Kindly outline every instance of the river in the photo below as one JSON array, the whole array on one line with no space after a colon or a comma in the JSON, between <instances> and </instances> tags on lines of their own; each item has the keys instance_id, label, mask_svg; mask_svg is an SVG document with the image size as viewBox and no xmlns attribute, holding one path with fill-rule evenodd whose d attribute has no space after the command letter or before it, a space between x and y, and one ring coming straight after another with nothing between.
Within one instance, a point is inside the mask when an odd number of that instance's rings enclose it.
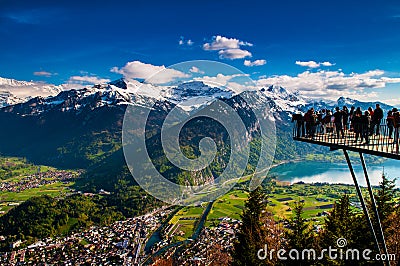
<instances>
[{"instance_id":1,"label":"river","mask_svg":"<svg viewBox=\"0 0 400 266\"><path fill-rule=\"evenodd\" d=\"M348 167L346 163L326 163L311 161L301 161L299 162L291 162L279 165L273 168L269 171L269 175L276 176L279 181L288 181L291 183L302 181L306 183L312 183L321 182L332 183L353 184L353 182ZM400 161L388 159L384 162L379 164L367 164L368 173L370 178L371 185L378 185L381 179L383 168L386 175L389 179L398 178L396 181L396 186L400 188ZM365 186L366 184L363 173L362 167L360 162L354 162L353 163L354 170L360 185Z\"/></svg>"}]
</instances>

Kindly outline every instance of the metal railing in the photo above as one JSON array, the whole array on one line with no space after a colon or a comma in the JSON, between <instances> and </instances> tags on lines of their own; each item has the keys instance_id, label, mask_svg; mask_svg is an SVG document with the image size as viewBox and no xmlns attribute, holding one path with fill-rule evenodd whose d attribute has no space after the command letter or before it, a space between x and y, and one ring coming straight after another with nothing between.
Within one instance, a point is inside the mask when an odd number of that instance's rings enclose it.
<instances>
[{"instance_id":1,"label":"metal railing","mask_svg":"<svg viewBox=\"0 0 400 266\"><path fill-rule=\"evenodd\" d=\"M375 152L399 155L399 128L393 127L386 125L373 125L355 124L350 128L344 128L334 123L319 124L311 126L304 122L295 121L293 128L293 139L303 141L334 147L349 147L355 149L365 150Z\"/></svg>"}]
</instances>

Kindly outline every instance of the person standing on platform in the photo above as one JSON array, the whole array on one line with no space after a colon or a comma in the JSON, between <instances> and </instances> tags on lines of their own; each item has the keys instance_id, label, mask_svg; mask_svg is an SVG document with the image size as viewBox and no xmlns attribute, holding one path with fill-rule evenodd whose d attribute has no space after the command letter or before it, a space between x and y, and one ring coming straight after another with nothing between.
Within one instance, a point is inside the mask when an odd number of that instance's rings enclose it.
<instances>
[{"instance_id":1,"label":"person standing on platform","mask_svg":"<svg viewBox=\"0 0 400 266\"><path fill-rule=\"evenodd\" d=\"M373 107L368 107L368 109L370 117L373 117L374 113L373 109L371 108Z\"/></svg>"},{"instance_id":2,"label":"person standing on platform","mask_svg":"<svg viewBox=\"0 0 400 266\"><path fill-rule=\"evenodd\" d=\"M373 113L371 124L371 129L372 133L374 133L374 129L376 126L376 135L380 135L380 125L384 115L383 116L383 111L380 107L380 104L376 104L376 108Z\"/></svg>"},{"instance_id":3,"label":"person standing on platform","mask_svg":"<svg viewBox=\"0 0 400 266\"><path fill-rule=\"evenodd\" d=\"M349 119L349 111L347 107L348 106L343 106L342 112L343 118L343 127L345 131L349 129L348 127Z\"/></svg>"},{"instance_id":4,"label":"person standing on platform","mask_svg":"<svg viewBox=\"0 0 400 266\"><path fill-rule=\"evenodd\" d=\"M316 113L313 111L311 114L311 138L314 138L317 128L318 121L318 117Z\"/></svg>"},{"instance_id":5,"label":"person standing on platform","mask_svg":"<svg viewBox=\"0 0 400 266\"><path fill-rule=\"evenodd\" d=\"M353 119L355 112L355 108L356 107L352 106L349 113L350 129L350 130L354 130Z\"/></svg>"},{"instance_id":6,"label":"person standing on platform","mask_svg":"<svg viewBox=\"0 0 400 266\"><path fill-rule=\"evenodd\" d=\"M363 139L362 128L361 120L362 112L359 106L356 111L355 111L353 115L352 122L354 128L355 136L355 142L357 142L359 137L361 137L361 143Z\"/></svg>"},{"instance_id":7,"label":"person standing on platform","mask_svg":"<svg viewBox=\"0 0 400 266\"><path fill-rule=\"evenodd\" d=\"M305 123L306 133L305 137L309 137L310 136L311 128L311 109L309 109L305 114L303 118Z\"/></svg>"},{"instance_id":8,"label":"person standing on platform","mask_svg":"<svg viewBox=\"0 0 400 266\"><path fill-rule=\"evenodd\" d=\"M334 118L334 122L336 130L337 138L341 137L339 136L341 132L342 138L344 138L343 123L343 114L338 106L334 109L337 111L333 114Z\"/></svg>"},{"instance_id":9,"label":"person standing on platform","mask_svg":"<svg viewBox=\"0 0 400 266\"><path fill-rule=\"evenodd\" d=\"M296 113L298 114L293 114L292 118L292 122L295 122L296 124L296 136L297 138L301 137L305 137L305 133L304 120L303 115L300 113Z\"/></svg>"},{"instance_id":10,"label":"person standing on platform","mask_svg":"<svg viewBox=\"0 0 400 266\"><path fill-rule=\"evenodd\" d=\"M369 144L370 127L371 121L371 117L369 111L365 111L363 116L361 118L361 123L362 133L361 142L364 137L365 139L365 143L363 144Z\"/></svg>"},{"instance_id":11,"label":"person standing on platform","mask_svg":"<svg viewBox=\"0 0 400 266\"><path fill-rule=\"evenodd\" d=\"M386 120L389 131L389 139L392 139L392 137L394 126L394 119L393 112L394 111L390 110L387 115L387 119Z\"/></svg>"},{"instance_id":12,"label":"person standing on platform","mask_svg":"<svg viewBox=\"0 0 400 266\"><path fill-rule=\"evenodd\" d=\"M318 122L321 126L320 125L320 129L319 133L324 133L326 132L325 127L324 120L326 116L326 109L323 109L319 112L318 117Z\"/></svg>"},{"instance_id":13,"label":"person standing on platform","mask_svg":"<svg viewBox=\"0 0 400 266\"><path fill-rule=\"evenodd\" d=\"M323 119L323 131L324 129L323 133L326 134L332 132L332 128L333 128L331 121L332 117L332 115L331 111L327 109L326 111L326 115Z\"/></svg>"},{"instance_id":14,"label":"person standing on platform","mask_svg":"<svg viewBox=\"0 0 400 266\"><path fill-rule=\"evenodd\" d=\"M394 138L395 150L397 154L399 151L399 143L398 141L399 137L400 119L400 114L397 108L393 108L392 112L393 112L394 130Z\"/></svg>"}]
</instances>

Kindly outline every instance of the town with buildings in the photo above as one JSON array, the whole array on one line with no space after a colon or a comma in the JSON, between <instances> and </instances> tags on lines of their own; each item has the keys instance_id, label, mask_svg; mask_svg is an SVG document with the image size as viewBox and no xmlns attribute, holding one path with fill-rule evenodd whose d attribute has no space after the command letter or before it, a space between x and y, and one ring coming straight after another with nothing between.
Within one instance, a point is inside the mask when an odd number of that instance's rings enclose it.
<instances>
[{"instance_id":1,"label":"town with buildings","mask_svg":"<svg viewBox=\"0 0 400 266\"><path fill-rule=\"evenodd\" d=\"M30 189L35 188L46 185L53 184L57 182L69 183L80 175L80 172L74 171L68 171L62 170L41 172L38 169L38 172L31 175L26 176L21 179L14 181L4 181L0 183L0 191L9 192L19 192Z\"/></svg>"},{"instance_id":2,"label":"town with buildings","mask_svg":"<svg viewBox=\"0 0 400 266\"><path fill-rule=\"evenodd\" d=\"M164 237L160 238L154 243L148 243L153 234L163 228L168 227L168 223L174 208L163 207L145 215L121 221L117 221L106 227L93 226L88 229L73 233L65 237L49 238L41 240L29 245L24 245L24 241L18 240L12 243L10 252L0 252L0 265L37 265L43 263L47 264L80 265L151 265L155 263L161 258L169 258L173 256L179 260L180 265L195 265L210 259L209 253L214 247L226 251L231 249L235 234L241 222L227 217L219 219L219 224L214 227L202 227L200 232L196 239L189 238L184 241L174 242L173 237L180 234L180 230L175 230L168 238Z\"/></svg>"},{"instance_id":3,"label":"town with buildings","mask_svg":"<svg viewBox=\"0 0 400 266\"><path fill-rule=\"evenodd\" d=\"M109 226L103 227L94 226L86 230L74 233L68 236L60 238L50 238L41 240L28 246L22 248L23 242L19 240L13 243L11 252L4 252L0 253L0 265L37 265L42 263L49 264L57 264L61 262L65 265L138 265L144 257L144 247L152 232L156 230L170 212L170 210L159 209L151 213L122 221L115 222Z\"/></svg>"}]
</instances>

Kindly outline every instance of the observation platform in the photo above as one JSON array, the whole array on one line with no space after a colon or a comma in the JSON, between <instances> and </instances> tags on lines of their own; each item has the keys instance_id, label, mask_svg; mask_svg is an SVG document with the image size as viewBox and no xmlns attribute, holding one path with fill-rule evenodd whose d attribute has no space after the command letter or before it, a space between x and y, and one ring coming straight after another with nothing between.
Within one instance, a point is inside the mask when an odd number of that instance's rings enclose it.
<instances>
[{"instance_id":1,"label":"observation platform","mask_svg":"<svg viewBox=\"0 0 400 266\"><path fill-rule=\"evenodd\" d=\"M377 156L400 160L399 145L399 128L389 127L386 125L376 125L372 127L361 124L356 124L353 129L346 129L337 131L334 123L320 124L316 126L307 128L306 123L295 121L293 129L293 140L330 147L331 150L343 150L362 208L374 240L376 249L381 254L386 254L386 258L389 258L385 238L376 203L375 198L369 178L368 173L363 154L369 154ZM362 166L369 194L369 199L371 203L373 212L378 225L374 226L351 162L347 151L351 151L359 153ZM391 266L389 260L381 261L383 265Z\"/></svg>"},{"instance_id":2,"label":"observation platform","mask_svg":"<svg viewBox=\"0 0 400 266\"><path fill-rule=\"evenodd\" d=\"M299 126L296 121L293 128L293 139L296 141L300 141L330 147L331 150L341 149L384 157L394 159L400 160L399 143L399 128L394 128L392 133L387 125L379 125L379 135L376 135L376 126L373 133L368 129L360 128L356 131L360 132L358 138L356 139L357 134L354 129L350 130L351 129L344 130L344 136L339 131L339 136L338 138L334 123L325 124L324 126L320 125L316 126L314 134L307 134L306 129L303 130L301 125ZM368 144L366 142L365 136L361 142L361 134L368 134Z\"/></svg>"}]
</instances>

